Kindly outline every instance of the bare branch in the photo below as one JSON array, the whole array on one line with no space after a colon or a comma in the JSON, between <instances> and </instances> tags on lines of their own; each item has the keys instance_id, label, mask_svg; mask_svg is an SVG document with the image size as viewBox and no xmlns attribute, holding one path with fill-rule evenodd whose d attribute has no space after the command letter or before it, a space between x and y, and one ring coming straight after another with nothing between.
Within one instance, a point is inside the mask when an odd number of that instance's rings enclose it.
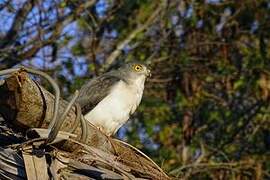
<instances>
[{"instance_id":1,"label":"bare branch","mask_svg":"<svg viewBox=\"0 0 270 180\"><path fill-rule=\"evenodd\" d=\"M112 52L106 60L104 65L103 70L108 69L110 66L116 59L121 53L121 52L138 34L142 32L152 24L158 16L162 8L160 5L151 15L146 21L143 25L140 25L134 30L123 40L118 43L115 50Z\"/></svg>"},{"instance_id":2,"label":"bare branch","mask_svg":"<svg viewBox=\"0 0 270 180\"><path fill-rule=\"evenodd\" d=\"M58 20L53 24L44 30L41 30L30 42L23 46L25 46L25 47L30 45L31 48L19 54L14 58L10 60L9 56L1 61L2 64L7 65L6 67L11 67L17 64L22 60L28 59L34 57L39 50L44 47L53 44L58 39L61 34L63 29L66 25L70 23L80 14L87 8L88 8L95 4L96 0L91 0L93 1L85 1L87 2L81 4L73 11L62 17L58 18ZM51 32L53 33L46 39L41 41L39 37L43 36L48 33ZM7 38L10 43L14 41L17 35L15 35L13 40L10 40L10 37L5 37L5 39ZM21 29L17 29L17 25L16 28L18 32ZM7 45L3 45L4 48ZM0 43L0 48L1 46L1 41ZM21 22L22 23L25 21ZM4 39L3 42L5 41ZM23 47L18 47L21 48Z\"/></svg>"},{"instance_id":3,"label":"bare branch","mask_svg":"<svg viewBox=\"0 0 270 180\"><path fill-rule=\"evenodd\" d=\"M7 33L5 37L1 40L0 45L0 47L1 49L5 47L14 43L22 27L25 22L27 16L31 11L35 4L38 3L38 0L27 0L23 5L18 11L13 21L12 25L10 29Z\"/></svg>"}]
</instances>

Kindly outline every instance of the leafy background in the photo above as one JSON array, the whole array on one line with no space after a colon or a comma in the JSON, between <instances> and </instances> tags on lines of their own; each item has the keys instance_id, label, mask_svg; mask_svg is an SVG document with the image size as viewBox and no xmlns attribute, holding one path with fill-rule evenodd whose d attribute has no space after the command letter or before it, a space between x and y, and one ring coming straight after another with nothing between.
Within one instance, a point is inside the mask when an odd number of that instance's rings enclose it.
<instances>
[{"instance_id":1,"label":"leafy background","mask_svg":"<svg viewBox=\"0 0 270 180\"><path fill-rule=\"evenodd\" d=\"M42 70L54 77L62 88L62 96L67 97L88 80L124 62L135 60L146 62L152 68L152 77L147 81L143 101L132 119L118 132L117 137L122 139L139 148L153 159L172 176L189 179L270 179L270 124L269 120L270 74L270 2L266 0L253 1L207 0L202 1L186 0L159 0L155 1L145 0L0 0L0 69L10 68L20 64Z\"/></svg>"}]
</instances>

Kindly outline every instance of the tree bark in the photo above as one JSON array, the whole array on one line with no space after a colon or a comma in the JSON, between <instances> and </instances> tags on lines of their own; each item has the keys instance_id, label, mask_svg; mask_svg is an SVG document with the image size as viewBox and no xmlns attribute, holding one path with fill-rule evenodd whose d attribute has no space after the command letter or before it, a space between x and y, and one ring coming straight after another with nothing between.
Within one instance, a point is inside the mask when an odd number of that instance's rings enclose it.
<instances>
[{"instance_id":1,"label":"tree bark","mask_svg":"<svg viewBox=\"0 0 270 180\"><path fill-rule=\"evenodd\" d=\"M37 83L30 79L27 73L23 71L21 71L14 74L5 80L5 82L0 88L0 113L6 121L11 126L18 131L25 133L29 128L47 128L53 116L54 100L54 96L49 92ZM88 133L87 144L100 148L105 150L113 152L112 147L107 136L106 136L95 127L89 123L87 123ZM75 122L76 116L75 107L73 107L67 116L60 130L65 131L72 129ZM59 103L59 116L64 112L65 108L68 104L68 102L62 99L61 99ZM79 140L81 135L81 128L79 125L75 130L74 134L78 135L77 136L76 140ZM67 146L71 150L73 150L72 147ZM69 150L65 145L65 150Z\"/></svg>"}]
</instances>

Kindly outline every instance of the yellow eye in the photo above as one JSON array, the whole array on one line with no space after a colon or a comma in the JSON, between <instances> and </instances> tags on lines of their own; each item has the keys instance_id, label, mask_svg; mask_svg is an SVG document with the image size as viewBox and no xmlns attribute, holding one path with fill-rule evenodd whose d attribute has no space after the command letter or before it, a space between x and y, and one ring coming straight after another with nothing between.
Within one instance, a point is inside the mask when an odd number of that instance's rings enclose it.
<instances>
[{"instance_id":1,"label":"yellow eye","mask_svg":"<svg viewBox=\"0 0 270 180\"><path fill-rule=\"evenodd\" d=\"M142 65L136 64L134 66L133 64L133 69L138 72L142 70L143 69Z\"/></svg>"}]
</instances>

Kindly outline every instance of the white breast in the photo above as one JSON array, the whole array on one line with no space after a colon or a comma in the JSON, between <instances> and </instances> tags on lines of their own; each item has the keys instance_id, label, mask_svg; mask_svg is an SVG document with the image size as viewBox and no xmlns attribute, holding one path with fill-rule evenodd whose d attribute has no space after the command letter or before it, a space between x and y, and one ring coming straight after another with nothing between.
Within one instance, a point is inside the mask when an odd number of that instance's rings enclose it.
<instances>
[{"instance_id":1,"label":"white breast","mask_svg":"<svg viewBox=\"0 0 270 180\"><path fill-rule=\"evenodd\" d=\"M130 114L134 113L141 100L143 92L145 77L137 80L132 84L127 84L123 81L119 81L112 89L108 96L106 97L100 102L97 105L94 109L85 115L85 118L90 122L99 128L108 135L111 135L117 132L117 131L129 118Z\"/></svg>"}]
</instances>

